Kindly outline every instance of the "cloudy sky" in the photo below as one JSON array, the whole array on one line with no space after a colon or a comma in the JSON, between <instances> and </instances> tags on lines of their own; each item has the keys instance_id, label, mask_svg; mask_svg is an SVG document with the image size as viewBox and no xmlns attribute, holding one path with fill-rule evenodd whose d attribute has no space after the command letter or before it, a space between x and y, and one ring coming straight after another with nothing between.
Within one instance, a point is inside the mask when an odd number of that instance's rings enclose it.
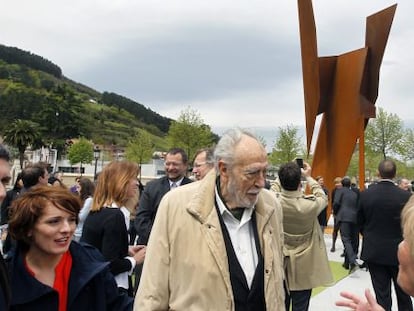
<instances>
[{"instance_id":1,"label":"cloudy sky","mask_svg":"<svg viewBox=\"0 0 414 311\"><path fill-rule=\"evenodd\" d=\"M0 43L30 51L49 59L61 67L65 76L98 90L114 92L132 99L165 116L176 119L182 110L189 106L198 111L205 122L215 129L232 126L276 128L287 125L304 126L305 121L298 25L297 1L293 0L114 0L35 0L3 1L0 12ZM414 74L414 0L402 0L398 7L383 61L377 105L389 112L394 112L407 122L414 120L414 85L412 81ZM365 17L395 3L387 0L364 1L356 0L314 0L314 11L317 28L319 56L336 55L364 46Z\"/></svg>"}]
</instances>

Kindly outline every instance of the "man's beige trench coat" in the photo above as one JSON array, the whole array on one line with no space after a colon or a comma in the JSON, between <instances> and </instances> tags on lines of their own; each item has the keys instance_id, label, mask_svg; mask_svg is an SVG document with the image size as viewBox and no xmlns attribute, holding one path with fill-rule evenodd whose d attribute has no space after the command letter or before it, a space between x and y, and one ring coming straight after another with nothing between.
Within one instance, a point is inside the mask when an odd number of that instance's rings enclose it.
<instances>
[{"instance_id":1,"label":"man's beige trench coat","mask_svg":"<svg viewBox=\"0 0 414 311\"><path fill-rule=\"evenodd\" d=\"M179 187L167 193L162 199L150 236L140 284L135 300L134 310L212 310L217 311L234 310L233 297L225 245L215 205L215 186L216 177L213 169L203 180ZM261 249L264 257L264 286L267 311L284 310L283 269L283 244L282 211L274 193L262 189L255 210Z\"/></svg>"},{"instance_id":2,"label":"man's beige trench coat","mask_svg":"<svg viewBox=\"0 0 414 311\"><path fill-rule=\"evenodd\" d=\"M272 184L272 190L277 192L283 211L284 240L285 244L284 248L285 258L285 272L289 290L302 290L311 289L323 285L327 286L333 284L333 279L326 251L324 238L317 217L327 204L327 197L318 183L312 177L307 177L307 183L311 190L313 195L306 196L300 190L294 191L288 191L281 188L278 182Z\"/></svg>"}]
</instances>

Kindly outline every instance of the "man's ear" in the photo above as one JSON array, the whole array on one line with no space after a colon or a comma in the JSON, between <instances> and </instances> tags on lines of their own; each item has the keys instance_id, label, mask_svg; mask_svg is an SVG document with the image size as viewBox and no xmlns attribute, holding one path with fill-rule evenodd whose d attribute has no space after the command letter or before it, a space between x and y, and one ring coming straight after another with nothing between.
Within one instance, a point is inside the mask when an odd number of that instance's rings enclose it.
<instances>
[{"instance_id":1,"label":"man's ear","mask_svg":"<svg viewBox=\"0 0 414 311\"><path fill-rule=\"evenodd\" d=\"M218 165L218 169L220 176L227 176L228 174L228 169L227 165L224 161L220 160L219 159Z\"/></svg>"}]
</instances>

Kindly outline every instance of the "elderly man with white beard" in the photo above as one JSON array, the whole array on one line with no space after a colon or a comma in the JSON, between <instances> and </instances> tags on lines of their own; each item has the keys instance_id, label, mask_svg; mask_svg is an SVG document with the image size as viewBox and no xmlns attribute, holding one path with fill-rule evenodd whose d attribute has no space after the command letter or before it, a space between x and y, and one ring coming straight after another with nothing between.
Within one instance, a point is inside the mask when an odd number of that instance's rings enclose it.
<instances>
[{"instance_id":1,"label":"elderly man with white beard","mask_svg":"<svg viewBox=\"0 0 414 311\"><path fill-rule=\"evenodd\" d=\"M283 269L283 236L281 208L274 194L264 188L268 163L265 149L255 136L245 130L233 129L225 133L217 145L214 153L215 169L210 171L200 182L188 184L166 194L161 202L149 240L141 281L135 300L134 310L268 310L284 310Z\"/></svg>"}]
</instances>

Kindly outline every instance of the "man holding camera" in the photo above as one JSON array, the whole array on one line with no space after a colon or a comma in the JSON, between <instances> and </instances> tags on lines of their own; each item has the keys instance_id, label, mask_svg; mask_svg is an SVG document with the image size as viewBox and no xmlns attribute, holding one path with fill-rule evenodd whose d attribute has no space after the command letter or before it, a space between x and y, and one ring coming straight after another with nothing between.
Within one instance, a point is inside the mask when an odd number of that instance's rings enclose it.
<instances>
[{"instance_id":1,"label":"man holding camera","mask_svg":"<svg viewBox=\"0 0 414 311\"><path fill-rule=\"evenodd\" d=\"M273 184L271 189L276 192L282 206L283 214L284 240L285 271L286 277L286 298L285 300L286 310L290 310L290 305L292 305L291 311L308 310L312 288L324 285L332 284L333 280L328 261L323 235L317 217L327 204L327 197L318 182L311 177L311 167L307 162L303 163L303 168L300 168L301 163L293 162L289 162L281 166L278 173L279 177L277 181ZM306 180L307 186L311 189L312 195L304 195L301 188L301 179L302 175Z\"/></svg>"}]
</instances>

